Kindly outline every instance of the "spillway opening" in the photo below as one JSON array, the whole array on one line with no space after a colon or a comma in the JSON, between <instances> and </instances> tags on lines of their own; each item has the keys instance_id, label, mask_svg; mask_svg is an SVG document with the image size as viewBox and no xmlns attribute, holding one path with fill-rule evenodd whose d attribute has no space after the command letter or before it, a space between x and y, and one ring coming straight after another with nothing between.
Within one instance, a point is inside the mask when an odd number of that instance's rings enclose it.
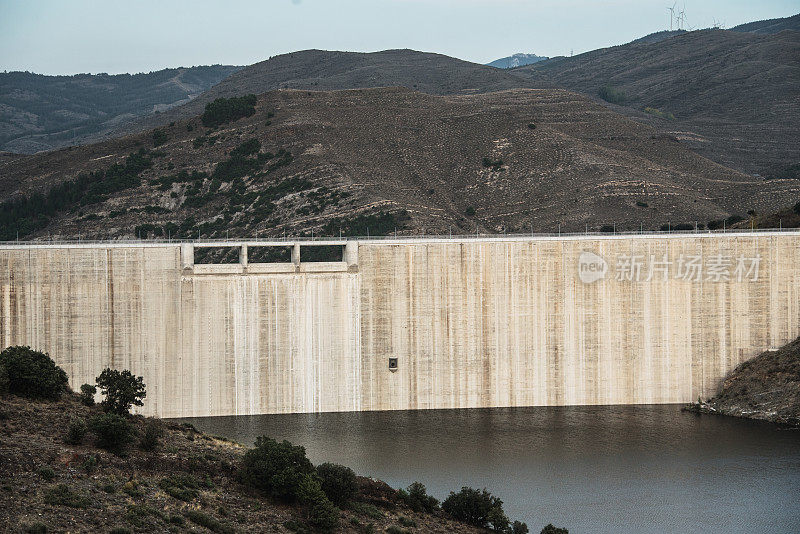
<instances>
[{"instance_id":1,"label":"spillway opening","mask_svg":"<svg viewBox=\"0 0 800 534\"><path fill-rule=\"evenodd\" d=\"M292 246L248 246L248 263L292 263Z\"/></svg>"},{"instance_id":2,"label":"spillway opening","mask_svg":"<svg viewBox=\"0 0 800 534\"><path fill-rule=\"evenodd\" d=\"M241 247L237 246L221 247L194 247L194 264L235 264L240 262L240 253Z\"/></svg>"},{"instance_id":3,"label":"spillway opening","mask_svg":"<svg viewBox=\"0 0 800 534\"><path fill-rule=\"evenodd\" d=\"M342 262L344 257L344 246L338 245L300 245L300 262Z\"/></svg>"}]
</instances>

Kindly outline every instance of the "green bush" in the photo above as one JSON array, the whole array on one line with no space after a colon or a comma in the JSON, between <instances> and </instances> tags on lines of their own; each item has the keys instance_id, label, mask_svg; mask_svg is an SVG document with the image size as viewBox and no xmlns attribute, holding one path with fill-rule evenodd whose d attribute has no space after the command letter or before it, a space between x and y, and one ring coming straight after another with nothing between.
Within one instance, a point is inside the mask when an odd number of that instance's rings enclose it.
<instances>
[{"instance_id":1,"label":"green bush","mask_svg":"<svg viewBox=\"0 0 800 534\"><path fill-rule=\"evenodd\" d=\"M291 501L298 499L298 490L305 477L314 473L314 467L307 458L304 447L296 446L285 440L280 443L273 439L263 436L256 439L255 448L248 450L243 458L241 473L243 482L276 498Z\"/></svg>"},{"instance_id":2,"label":"green bush","mask_svg":"<svg viewBox=\"0 0 800 534\"><path fill-rule=\"evenodd\" d=\"M486 489L478 490L464 486L459 493L451 492L447 499L442 502L442 509L455 519L483 528L491 528L496 531L503 532L508 528L509 521L502 509L502 501L490 493Z\"/></svg>"},{"instance_id":3,"label":"green bush","mask_svg":"<svg viewBox=\"0 0 800 534\"><path fill-rule=\"evenodd\" d=\"M249 94L244 96L231 98L219 98L210 103L206 104L205 110L201 118L203 125L207 127L217 127L223 124L245 117L252 116L255 112L255 106L257 99L254 94Z\"/></svg>"},{"instance_id":4,"label":"green bush","mask_svg":"<svg viewBox=\"0 0 800 534\"><path fill-rule=\"evenodd\" d=\"M87 508L90 504L90 499L86 496L77 491L73 491L67 484L60 484L46 490L44 496L44 502L48 504L65 506L73 508Z\"/></svg>"},{"instance_id":5,"label":"green bush","mask_svg":"<svg viewBox=\"0 0 800 534\"><path fill-rule=\"evenodd\" d=\"M214 532L222 534L232 534L236 531L232 527L221 522L215 518L198 510L189 510L185 512L186 517L195 524L202 526Z\"/></svg>"},{"instance_id":6,"label":"green bush","mask_svg":"<svg viewBox=\"0 0 800 534\"><path fill-rule=\"evenodd\" d=\"M74 418L70 422L68 428L67 433L64 439L65 443L72 445L79 445L83 442L87 429L87 425L84 419Z\"/></svg>"},{"instance_id":7,"label":"green bush","mask_svg":"<svg viewBox=\"0 0 800 534\"><path fill-rule=\"evenodd\" d=\"M153 131L152 135L153 147L157 147L164 144L169 138L166 132L157 129Z\"/></svg>"},{"instance_id":8,"label":"green bush","mask_svg":"<svg viewBox=\"0 0 800 534\"><path fill-rule=\"evenodd\" d=\"M136 376L127 370L120 371L107 368L95 380L105 398L102 403L104 409L109 412L120 415L127 415L132 405L143 406L142 399L146 397L145 385L142 377Z\"/></svg>"},{"instance_id":9,"label":"green bush","mask_svg":"<svg viewBox=\"0 0 800 534\"><path fill-rule=\"evenodd\" d=\"M426 488L422 483L415 481L405 490L398 490L398 494L403 501L415 512L426 512L431 513L438 509L439 503L437 499L427 494Z\"/></svg>"},{"instance_id":10,"label":"green bush","mask_svg":"<svg viewBox=\"0 0 800 534\"><path fill-rule=\"evenodd\" d=\"M465 213L464 211L465 216L470 217L474 216L476 213L476 211L474 207L470 206L466 208Z\"/></svg>"},{"instance_id":11,"label":"green bush","mask_svg":"<svg viewBox=\"0 0 800 534\"><path fill-rule=\"evenodd\" d=\"M410 518L403 516L398 516L398 521L402 526L407 527L416 527L417 525L416 521Z\"/></svg>"},{"instance_id":12,"label":"green bush","mask_svg":"<svg viewBox=\"0 0 800 534\"><path fill-rule=\"evenodd\" d=\"M58 366L54 362L48 355L25 346L11 346L0 352L0 365L7 377L7 391L13 394L30 398L58 399L62 393L68 390L68 377L64 370Z\"/></svg>"},{"instance_id":13,"label":"green bush","mask_svg":"<svg viewBox=\"0 0 800 534\"><path fill-rule=\"evenodd\" d=\"M89 429L95 434L97 446L118 454L122 452L129 445L133 438L134 432L132 427L126 418L114 413L104 413L93 416L89 423Z\"/></svg>"},{"instance_id":14,"label":"green bush","mask_svg":"<svg viewBox=\"0 0 800 534\"><path fill-rule=\"evenodd\" d=\"M553 524L548 524L542 529L540 534L568 534L568 530L564 528L558 528L552 525Z\"/></svg>"},{"instance_id":15,"label":"green bush","mask_svg":"<svg viewBox=\"0 0 800 534\"><path fill-rule=\"evenodd\" d=\"M163 434L163 429L160 422L155 419L149 419L145 425L144 430L140 438L139 445L140 449L147 451L155 451L160 445L160 439Z\"/></svg>"},{"instance_id":16,"label":"green bush","mask_svg":"<svg viewBox=\"0 0 800 534\"><path fill-rule=\"evenodd\" d=\"M80 389L80 399L83 404L87 406L93 406L95 403L94 397L97 391L96 386L88 384L83 384Z\"/></svg>"},{"instance_id":17,"label":"green bush","mask_svg":"<svg viewBox=\"0 0 800 534\"><path fill-rule=\"evenodd\" d=\"M405 529L394 525L388 526L385 531L387 534L410 534L410 531L406 529Z\"/></svg>"},{"instance_id":18,"label":"green bush","mask_svg":"<svg viewBox=\"0 0 800 534\"><path fill-rule=\"evenodd\" d=\"M321 487L327 497L335 504L340 506L353 499L356 495L358 490L358 486L355 473L348 467L331 463L324 463L316 467L316 473L320 480Z\"/></svg>"},{"instance_id":19,"label":"green bush","mask_svg":"<svg viewBox=\"0 0 800 534\"><path fill-rule=\"evenodd\" d=\"M39 522L23 526L23 531L27 534L47 534L48 529L46 525L42 523Z\"/></svg>"},{"instance_id":20,"label":"green bush","mask_svg":"<svg viewBox=\"0 0 800 534\"><path fill-rule=\"evenodd\" d=\"M162 478L158 484L161 489L171 496L177 499L189 502L196 498L199 494L200 482L194 477L190 475L173 475L173 476Z\"/></svg>"},{"instance_id":21,"label":"green bush","mask_svg":"<svg viewBox=\"0 0 800 534\"><path fill-rule=\"evenodd\" d=\"M0 364L0 395L4 395L9 392L10 382L9 374L7 369L5 365Z\"/></svg>"},{"instance_id":22,"label":"green bush","mask_svg":"<svg viewBox=\"0 0 800 534\"><path fill-rule=\"evenodd\" d=\"M623 104L627 99L625 93L617 89L607 85L599 88L598 94L601 98L611 103L619 104Z\"/></svg>"},{"instance_id":23,"label":"green bush","mask_svg":"<svg viewBox=\"0 0 800 534\"><path fill-rule=\"evenodd\" d=\"M38 469L38 473L44 480L48 481L52 481L55 477L55 471L51 467L47 466L43 466Z\"/></svg>"},{"instance_id":24,"label":"green bush","mask_svg":"<svg viewBox=\"0 0 800 534\"><path fill-rule=\"evenodd\" d=\"M669 120L675 120L674 114L670 112L665 112L660 110L656 108L649 107L645 107L644 110L647 113L662 119Z\"/></svg>"},{"instance_id":25,"label":"green bush","mask_svg":"<svg viewBox=\"0 0 800 534\"><path fill-rule=\"evenodd\" d=\"M501 170L504 163L501 159L494 159L490 157L484 157L482 160L482 164L484 167L491 168L495 171Z\"/></svg>"}]
</instances>

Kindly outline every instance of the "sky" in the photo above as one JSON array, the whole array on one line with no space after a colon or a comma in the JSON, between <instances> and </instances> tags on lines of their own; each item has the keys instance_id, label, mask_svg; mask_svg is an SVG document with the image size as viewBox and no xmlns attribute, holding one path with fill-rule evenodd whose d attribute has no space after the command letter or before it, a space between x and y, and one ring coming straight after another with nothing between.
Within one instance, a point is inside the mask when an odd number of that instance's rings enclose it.
<instances>
[{"instance_id":1,"label":"sky","mask_svg":"<svg viewBox=\"0 0 800 534\"><path fill-rule=\"evenodd\" d=\"M671 0L271 0L122 0L0 0L0 70L23 70L46 74L147 72L169 67L221 64L248 65L282 53L313 48L365 52L399 48L436 52L481 64L519 52L550 56L574 54L626 42L669 27ZM729 27L749 21L789 16L800 12L800 0L691 0L677 3L677 10L684 9L688 28L710 27L716 23Z\"/></svg>"}]
</instances>

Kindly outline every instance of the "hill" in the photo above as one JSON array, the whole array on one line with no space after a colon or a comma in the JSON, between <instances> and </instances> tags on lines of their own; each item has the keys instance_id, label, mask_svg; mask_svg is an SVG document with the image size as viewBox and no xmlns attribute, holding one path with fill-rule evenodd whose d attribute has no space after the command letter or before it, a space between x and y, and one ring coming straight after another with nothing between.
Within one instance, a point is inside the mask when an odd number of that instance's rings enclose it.
<instances>
[{"instance_id":1,"label":"hill","mask_svg":"<svg viewBox=\"0 0 800 534\"><path fill-rule=\"evenodd\" d=\"M29 153L85 142L89 138L100 136L120 123L135 117L151 114L187 102L236 71L239 67L216 65L187 68L177 68L133 75L81 74L70 76L47 76L24 72L0 73L0 150Z\"/></svg>"},{"instance_id":2,"label":"hill","mask_svg":"<svg viewBox=\"0 0 800 534\"><path fill-rule=\"evenodd\" d=\"M760 34L774 34L785 30L800 31L800 14L789 17L765 20L747 23L736 26L730 29L731 31L742 32L748 32Z\"/></svg>"},{"instance_id":3,"label":"hill","mask_svg":"<svg viewBox=\"0 0 800 534\"><path fill-rule=\"evenodd\" d=\"M487 64L488 66L505 69L527 65L548 59L547 57L542 56L538 56L534 54L517 53L510 56L495 60Z\"/></svg>"},{"instance_id":4,"label":"hill","mask_svg":"<svg viewBox=\"0 0 800 534\"><path fill-rule=\"evenodd\" d=\"M0 196L17 200L1 206L0 239L25 238L72 237L198 236L202 237L313 235L410 233L446 233L557 231L559 222L565 232L616 224L619 230L657 229L662 225L719 219L752 209L768 212L794 201L800 188L797 180L760 180L732 171L695 154L673 139L576 94L561 90L517 90L475 95L430 95L399 88L326 92L285 90L260 95L251 115L212 129L196 117L160 129L92 145L0 160Z\"/></svg>"},{"instance_id":5,"label":"hill","mask_svg":"<svg viewBox=\"0 0 800 534\"><path fill-rule=\"evenodd\" d=\"M800 89L800 33L788 31L772 35L763 35L722 30L703 30L681 34L655 43L639 42L594 51L568 58L557 58L512 70L538 87L563 87L596 97L604 87L611 108L674 136L700 153L719 163L749 173L772 175L797 162L800 151Z\"/></svg>"},{"instance_id":6,"label":"hill","mask_svg":"<svg viewBox=\"0 0 800 534\"><path fill-rule=\"evenodd\" d=\"M94 433L85 429L104 412L99 406L84 406L76 394L67 393L56 401L31 400L9 395L1 397L0 410L0 522L4 532L214 532L228 534L251 532L318 532L331 531L356 534L387 531L408 532L399 525L416 527L422 532L477 534L486 530L456 521L441 511L412 511L398 492L380 480L356 476L354 499L332 509L338 528L312 529L316 511L299 503L285 503L243 483L240 476L248 447L198 432L192 425L135 416L126 418L134 433L126 439L131 443L123 450L111 452ZM83 434L70 429L83 427ZM302 465L295 454L291 460Z\"/></svg>"},{"instance_id":7,"label":"hill","mask_svg":"<svg viewBox=\"0 0 800 534\"><path fill-rule=\"evenodd\" d=\"M280 55L244 68L188 104L176 108L166 113L127 125L118 132L129 133L159 126L173 120L185 119L202 113L205 104L221 97L231 97L248 93L259 94L278 89L303 89L323 91L385 87L403 87L428 94L476 94L529 86L529 82L507 72L443 55L404 49L367 53L309 50Z\"/></svg>"},{"instance_id":8,"label":"hill","mask_svg":"<svg viewBox=\"0 0 800 534\"><path fill-rule=\"evenodd\" d=\"M717 395L709 400L690 405L685 409L702 413L714 413L732 416L764 420L796 426L800 426L800 338L778 349L767 351L741 364L726 377Z\"/></svg>"}]
</instances>

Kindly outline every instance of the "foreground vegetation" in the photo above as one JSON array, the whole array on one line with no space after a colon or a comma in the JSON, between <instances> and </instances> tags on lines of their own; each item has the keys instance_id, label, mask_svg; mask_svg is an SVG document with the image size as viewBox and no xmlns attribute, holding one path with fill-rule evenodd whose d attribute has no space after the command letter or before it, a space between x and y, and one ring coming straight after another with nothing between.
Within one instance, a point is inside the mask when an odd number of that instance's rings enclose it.
<instances>
[{"instance_id":1,"label":"foreground vegetation","mask_svg":"<svg viewBox=\"0 0 800 534\"><path fill-rule=\"evenodd\" d=\"M728 375L716 396L708 400L700 399L696 402L684 408L688 411L718 414L764 420L792 426L800 426L800 337L776 351L767 351L741 364Z\"/></svg>"},{"instance_id":2,"label":"foreground vegetation","mask_svg":"<svg viewBox=\"0 0 800 534\"><path fill-rule=\"evenodd\" d=\"M484 489L463 488L440 503L418 481L404 490L395 490L378 480L358 476L346 466L327 463L313 466L302 447L260 436L252 449L223 439L204 435L192 427L129 414L131 407L143 405L147 393L142 379L125 370L104 369L94 385L84 384L77 395L68 390L66 373L45 354L23 347L9 347L0 354L0 523L17 532L91 531L96 532L264 532L386 532L396 534L419 532L479 532L487 530L512 534L526 534L529 528L522 522L511 522L503 511L502 501ZM563 534L568 531L548 525L542 532ZM103 402L95 404L98 393Z\"/></svg>"}]
</instances>

